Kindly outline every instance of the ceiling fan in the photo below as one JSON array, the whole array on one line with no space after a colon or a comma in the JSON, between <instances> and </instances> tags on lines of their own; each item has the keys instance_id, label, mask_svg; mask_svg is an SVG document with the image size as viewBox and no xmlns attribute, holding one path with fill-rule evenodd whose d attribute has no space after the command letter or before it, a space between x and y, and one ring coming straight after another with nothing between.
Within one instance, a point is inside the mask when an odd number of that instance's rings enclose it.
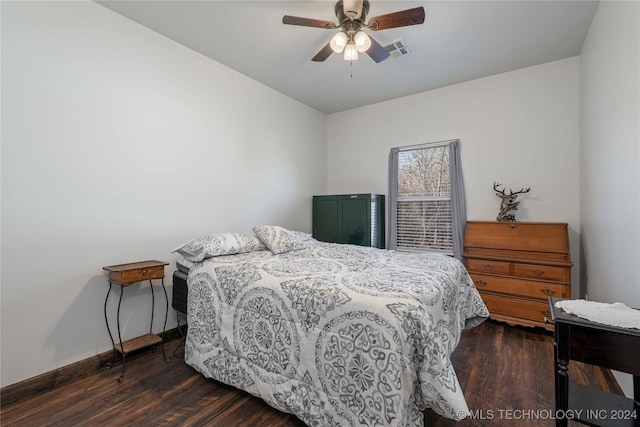
<instances>
[{"instance_id":1,"label":"ceiling fan","mask_svg":"<svg viewBox=\"0 0 640 427\"><path fill-rule=\"evenodd\" d=\"M335 13L338 19L338 24L329 21L285 15L282 20L283 24L329 29L341 29L311 60L318 62L325 61L333 52L340 53L344 52L344 60L358 60L358 52L367 53L377 64L390 56L387 50L362 30L366 28L373 31L377 31L406 26L422 24L425 18L425 12L423 7L419 7L391 13L370 18L367 24L365 24L366 16L369 10L369 0L339 0L335 6Z\"/></svg>"}]
</instances>

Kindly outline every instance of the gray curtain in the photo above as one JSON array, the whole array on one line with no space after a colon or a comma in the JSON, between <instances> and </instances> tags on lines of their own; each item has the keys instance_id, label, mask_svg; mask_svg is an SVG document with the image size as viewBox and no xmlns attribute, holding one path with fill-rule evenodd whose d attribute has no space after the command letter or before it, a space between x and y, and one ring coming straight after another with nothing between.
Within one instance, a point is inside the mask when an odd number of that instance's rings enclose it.
<instances>
[{"instance_id":1,"label":"gray curtain","mask_svg":"<svg viewBox=\"0 0 640 427\"><path fill-rule=\"evenodd\" d=\"M397 250L397 209L396 209L398 193L397 177L398 173L398 158L399 148L392 148L389 155L388 176L388 183L389 187L388 192L389 197L388 206L388 229L387 248L391 250Z\"/></svg>"},{"instance_id":2,"label":"gray curtain","mask_svg":"<svg viewBox=\"0 0 640 427\"><path fill-rule=\"evenodd\" d=\"M453 242L454 258L461 259L464 242L464 237L466 225L466 203L462 167L460 159L460 145L459 140L453 140L450 144L450 173L452 208L453 230Z\"/></svg>"}]
</instances>

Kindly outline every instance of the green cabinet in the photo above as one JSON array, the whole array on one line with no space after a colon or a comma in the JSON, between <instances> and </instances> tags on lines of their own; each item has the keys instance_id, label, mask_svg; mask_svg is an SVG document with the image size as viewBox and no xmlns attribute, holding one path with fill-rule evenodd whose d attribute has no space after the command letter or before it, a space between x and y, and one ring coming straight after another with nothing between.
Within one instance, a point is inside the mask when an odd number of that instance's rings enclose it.
<instances>
[{"instance_id":1,"label":"green cabinet","mask_svg":"<svg viewBox=\"0 0 640 427\"><path fill-rule=\"evenodd\" d=\"M354 194L352 195L339 195L313 196L313 237L318 240L327 242L352 244L364 246L371 246L381 248L385 247L384 195L374 194Z\"/></svg>"}]
</instances>

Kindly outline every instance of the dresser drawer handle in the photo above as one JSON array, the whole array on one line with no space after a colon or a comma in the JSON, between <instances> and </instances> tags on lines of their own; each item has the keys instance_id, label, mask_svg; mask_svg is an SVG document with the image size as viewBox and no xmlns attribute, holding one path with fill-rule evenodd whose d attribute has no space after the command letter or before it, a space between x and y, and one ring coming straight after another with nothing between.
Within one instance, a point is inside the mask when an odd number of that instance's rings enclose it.
<instances>
[{"instance_id":1,"label":"dresser drawer handle","mask_svg":"<svg viewBox=\"0 0 640 427\"><path fill-rule=\"evenodd\" d=\"M541 312L544 316L548 318L549 317L551 317L551 312L549 311L541 311Z\"/></svg>"},{"instance_id":2,"label":"dresser drawer handle","mask_svg":"<svg viewBox=\"0 0 640 427\"><path fill-rule=\"evenodd\" d=\"M532 271L533 273L534 274L538 276L542 275L544 272L540 270L534 270Z\"/></svg>"},{"instance_id":3,"label":"dresser drawer handle","mask_svg":"<svg viewBox=\"0 0 640 427\"><path fill-rule=\"evenodd\" d=\"M476 285L480 286L484 286L488 283L482 280L478 280L477 282L476 280Z\"/></svg>"},{"instance_id":4,"label":"dresser drawer handle","mask_svg":"<svg viewBox=\"0 0 640 427\"><path fill-rule=\"evenodd\" d=\"M488 265L484 265L484 268L487 270L491 270L495 267L493 265L487 264Z\"/></svg>"},{"instance_id":5,"label":"dresser drawer handle","mask_svg":"<svg viewBox=\"0 0 640 427\"><path fill-rule=\"evenodd\" d=\"M554 295L557 292L547 288L545 289L541 289L541 292L548 296Z\"/></svg>"},{"instance_id":6,"label":"dresser drawer handle","mask_svg":"<svg viewBox=\"0 0 640 427\"><path fill-rule=\"evenodd\" d=\"M148 270L144 269L146 270L142 270L142 276L146 276L148 274Z\"/></svg>"}]
</instances>

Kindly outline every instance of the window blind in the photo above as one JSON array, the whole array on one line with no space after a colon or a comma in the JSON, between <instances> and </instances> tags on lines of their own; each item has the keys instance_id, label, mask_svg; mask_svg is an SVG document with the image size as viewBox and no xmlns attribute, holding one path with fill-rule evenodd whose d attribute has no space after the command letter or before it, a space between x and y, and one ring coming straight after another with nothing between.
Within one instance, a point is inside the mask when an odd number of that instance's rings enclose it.
<instances>
[{"instance_id":1,"label":"window blind","mask_svg":"<svg viewBox=\"0 0 640 427\"><path fill-rule=\"evenodd\" d=\"M437 200L399 199L397 207L397 245L398 249L417 250L434 250L453 253L452 221L451 200Z\"/></svg>"}]
</instances>

